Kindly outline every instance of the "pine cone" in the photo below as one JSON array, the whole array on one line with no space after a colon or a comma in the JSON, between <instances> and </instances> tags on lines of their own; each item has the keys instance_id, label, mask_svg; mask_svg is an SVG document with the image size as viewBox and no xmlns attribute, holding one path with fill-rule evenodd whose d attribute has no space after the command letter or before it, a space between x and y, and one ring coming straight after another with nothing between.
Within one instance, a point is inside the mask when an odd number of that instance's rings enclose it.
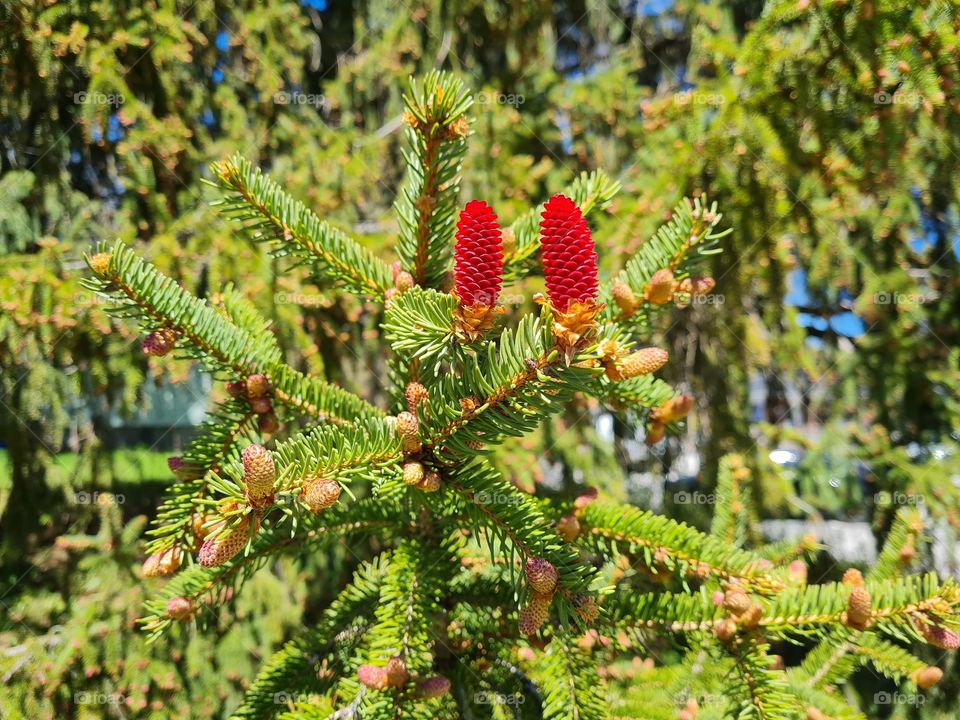
<instances>
[{"instance_id":1,"label":"pine cone","mask_svg":"<svg viewBox=\"0 0 960 720\"><path fill-rule=\"evenodd\" d=\"M622 360L620 368L620 374L627 379L652 373L663 367L669 359L669 352L652 346L635 351Z\"/></svg>"},{"instance_id":2,"label":"pine cone","mask_svg":"<svg viewBox=\"0 0 960 720\"><path fill-rule=\"evenodd\" d=\"M687 415L693 406L694 398L690 395L679 395L664 403L651 414L651 418L656 422L666 425L681 419Z\"/></svg>"},{"instance_id":3,"label":"pine cone","mask_svg":"<svg viewBox=\"0 0 960 720\"><path fill-rule=\"evenodd\" d=\"M501 290L503 267L502 233L492 208L483 201L475 200L468 203L460 214L456 235L454 277L456 294L461 305L495 306Z\"/></svg>"},{"instance_id":4,"label":"pine cone","mask_svg":"<svg viewBox=\"0 0 960 720\"><path fill-rule=\"evenodd\" d=\"M859 586L863 585L864 581L862 574L857 568L848 568L844 573L841 582L846 585L853 586Z\"/></svg>"},{"instance_id":5,"label":"pine cone","mask_svg":"<svg viewBox=\"0 0 960 720\"><path fill-rule=\"evenodd\" d=\"M305 484L301 490L300 497L312 513L319 513L337 503L341 493L341 485L336 480L331 478L319 477Z\"/></svg>"},{"instance_id":6,"label":"pine cone","mask_svg":"<svg viewBox=\"0 0 960 720\"><path fill-rule=\"evenodd\" d=\"M255 534L258 525L251 515L246 515L235 528L218 533L212 537L208 537L203 543L198 554L198 563L204 567L217 567L227 562L240 552L246 545L249 538Z\"/></svg>"},{"instance_id":7,"label":"pine cone","mask_svg":"<svg viewBox=\"0 0 960 720\"><path fill-rule=\"evenodd\" d=\"M624 318L628 318L635 314L637 307L637 300L633 291L627 283L618 278L613 284L611 292L615 303L620 310Z\"/></svg>"},{"instance_id":8,"label":"pine cone","mask_svg":"<svg viewBox=\"0 0 960 720\"><path fill-rule=\"evenodd\" d=\"M549 300L552 307L559 312L566 312L573 301L591 306L595 304L598 289L597 278L597 254L589 229L581 211L571 199L563 195L555 195L547 201L541 216L540 233L543 266Z\"/></svg>"},{"instance_id":9,"label":"pine cone","mask_svg":"<svg viewBox=\"0 0 960 720\"><path fill-rule=\"evenodd\" d=\"M147 557L142 566L142 573L143 577L157 577L168 576L175 572L179 567L182 561L182 551L177 547L172 547L157 553L155 553Z\"/></svg>"},{"instance_id":10,"label":"pine cone","mask_svg":"<svg viewBox=\"0 0 960 720\"><path fill-rule=\"evenodd\" d=\"M425 401L429 398L429 394L425 386L418 382L412 382L407 385L405 393L408 409L411 414L416 414L416 410L420 403Z\"/></svg>"},{"instance_id":11,"label":"pine cone","mask_svg":"<svg viewBox=\"0 0 960 720\"><path fill-rule=\"evenodd\" d=\"M713 629L715 637L722 642L727 642L733 638L737 632L737 625L731 618L723 618L715 621Z\"/></svg>"},{"instance_id":12,"label":"pine cone","mask_svg":"<svg viewBox=\"0 0 960 720\"><path fill-rule=\"evenodd\" d=\"M262 415L272 411L272 404L270 398L265 396L250 398L250 403L251 409L257 414Z\"/></svg>"},{"instance_id":13,"label":"pine cone","mask_svg":"<svg viewBox=\"0 0 960 720\"><path fill-rule=\"evenodd\" d=\"M151 333L142 341L142 351L148 356L163 357L173 350L176 344L178 336L174 330L169 328L162 328Z\"/></svg>"},{"instance_id":14,"label":"pine cone","mask_svg":"<svg viewBox=\"0 0 960 720\"><path fill-rule=\"evenodd\" d=\"M110 253L97 253L89 258L89 266L96 275L100 276L104 276L108 274L111 255Z\"/></svg>"},{"instance_id":15,"label":"pine cone","mask_svg":"<svg viewBox=\"0 0 960 720\"><path fill-rule=\"evenodd\" d=\"M260 444L250 444L242 451L242 459L244 470L244 476L243 480L248 498L254 506L259 506L258 503L273 495L276 478L276 471L274 461L270 452Z\"/></svg>"},{"instance_id":16,"label":"pine cone","mask_svg":"<svg viewBox=\"0 0 960 720\"><path fill-rule=\"evenodd\" d=\"M424 467L418 462L408 462L403 465L403 477L404 483L410 486L415 486L420 484L424 479Z\"/></svg>"},{"instance_id":17,"label":"pine cone","mask_svg":"<svg viewBox=\"0 0 960 720\"><path fill-rule=\"evenodd\" d=\"M395 289L401 294L408 291L413 288L416 283L413 277L409 272L403 271L397 273L395 280Z\"/></svg>"},{"instance_id":18,"label":"pine cone","mask_svg":"<svg viewBox=\"0 0 960 720\"><path fill-rule=\"evenodd\" d=\"M538 557L531 557L526 561L525 572L529 585L534 592L542 594L552 594L556 588L558 580L558 574L556 569L548 560Z\"/></svg>"},{"instance_id":19,"label":"pine cone","mask_svg":"<svg viewBox=\"0 0 960 720\"><path fill-rule=\"evenodd\" d=\"M193 601L185 597L178 596L169 599L166 605L166 615L171 619L181 621L188 619L193 615L194 609Z\"/></svg>"},{"instance_id":20,"label":"pine cone","mask_svg":"<svg viewBox=\"0 0 960 720\"><path fill-rule=\"evenodd\" d=\"M279 428L279 421L275 413L271 411L260 415L258 419L258 427L261 432L266 435L270 435L276 432Z\"/></svg>"},{"instance_id":21,"label":"pine cone","mask_svg":"<svg viewBox=\"0 0 960 720\"><path fill-rule=\"evenodd\" d=\"M646 300L651 303L657 305L663 305L668 303L672 300L674 289L674 279L673 272L668 268L663 268L655 272L649 280L645 288L644 293Z\"/></svg>"},{"instance_id":22,"label":"pine cone","mask_svg":"<svg viewBox=\"0 0 960 720\"><path fill-rule=\"evenodd\" d=\"M435 492L439 490L442 483L440 474L433 470L427 470L422 481L416 486L420 489L426 492Z\"/></svg>"},{"instance_id":23,"label":"pine cone","mask_svg":"<svg viewBox=\"0 0 960 720\"><path fill-rule=\"evenodd\" d=\"M567 542L571 542L579 536L581 527L578 519L572 515L560 517L556 524L556 529L559 535Z\"/></svg>"},{"instance_id":24,"label":"pine cone","mask_svg":"<svg viewBox=\"0 0 960 720\"><path fill-rule=\"evenodd\" d=\"M572 599L574 609L580 619L586 623L592 623L596 621L599 616L599 605L596 597L578 592Z\"/></svg>"},{"instance_id":25,"label":"pine cone","mask_svg":"<svg viewBox=\"0 0 960 720\"><path fill-rule=\"evenodd\" d=\"M519 630L523 636L534 636L547 619L549 615L550 596L533 593L528 604L519 612L518 623Z\"/></svg>"},{"instance_id":26,"label":"pine cone","mask_svg":"<svg viewBox=\"0 0 960 720\"><path fill-rule=\"evenodd\" d=\"M734 615L740 615L746 612L750 608L751 604L750 598L746 593L739 589L733 588L724 593L723 605L726 610Z\"/></svg>"},{"instance_id":27,"label":"pine cone","mask_svg":"<svg viewBox=\"0 0 960 720\"><path fill-rule=\"evenodd\" d=\"M759 604L755 603L750 605L740 618L741 625L746 629L753 629L758 626L763 615L763 607Z\"/></svg>"},{"instance_id":28,"label":"pine cone","mask_svg":"<svg viewBox=\"0 0 960 720\"><path fill-rule=\"evenodd\" d=\"M943 672L939 667L933 666L928 666L918 670L913 673L912 678L916 685L921 689L928 689L936 685L943 678Z\"/></svg>"},{"instance_id":29,"label":"pine cone","mask_svg":"<svg viewBox=\"0 0 960 720\"><path fill-rule=\"evenodd\" d=\"M247 397L247 389L245 380L236 380L226 383L226 391L229 396L235 399L242 399Z\"/></svg>"},{"instance_id":30,"label":"pine cone","mask_svg":"<svg viewBox=\"0 0 960 720\"><path fill-rule=\"evenodd\" d=\"M357 671L357 676L359 681L368 688L381 691L389 688L386 669L369 664L364 664L359 667Z\"/></svg>"},{"instance_id":31,"label":"pine cone","mask_svg":"<svg viewBox=\"0 0 960 720\"><path fill-rule=\"evenodd\" d=\"M245 385L248 399L252 400L258 398L265 396L270 390L270 384L268 378L264 375L260 373L255 373L247 377Z\"/></svg>"},{"instance_id":32,"label":"pine cone","mask_svg":"<svg viewBox=\"0 0 960 720\"><path fill-rule=\"evenodd\" d=\"M871 617L871 602L869 593L863 585L858 585L853 587L848 598L847 608L844 618L844 624L849 627L859 630L864 630L869 624Z\"/></svg>"},{"instance_id":33,"label":"pine cone","mask_svg":"<svg viewBox=\"0 0 960 720\"><path fill-rule=\"evenodd\" d=\"M415 693L418 697L425 698L435 698L443 696L449 691L451 684L449 680L445 677L437 675L423 679L417 682L415 689Z\"/></svg>"},{"instance_id":34,"label":"pine cone","mask_svg":"<svg viewBox=\"0 0 960 720\"><path fill-rule=\"evenodd\" d=\"M914 623L925 640L936 647L949 650L960 648L960 636L952 629L936 625L932 625L920 620L918 620Z\"/></svg>"},{"instance_id":35,"label":"pine cone","mask_svg":"<svg viewBox=\"0 0 960 720\"><path fill-rule=\"evenodd\" d=\"M387 683L389 687L397 688L401 687L407 683L409 679L409 674L407 670L405 660L399 656L394 656L386 663L385 671Z\"/></svg>"}]
</instances>

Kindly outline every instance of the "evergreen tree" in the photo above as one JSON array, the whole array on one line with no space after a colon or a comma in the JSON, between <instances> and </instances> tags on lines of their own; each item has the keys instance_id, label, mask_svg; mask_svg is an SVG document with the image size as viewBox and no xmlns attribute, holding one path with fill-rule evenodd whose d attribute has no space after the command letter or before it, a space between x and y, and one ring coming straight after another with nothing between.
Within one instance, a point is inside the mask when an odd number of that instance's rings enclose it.
<instances>
[{"instance_id":1,"label":"evergreen tree","mask_svg":"<svg viewBox=\"0 0 960 720\"><path fill-rule=\"evenodd\" d=\"M802 555L814 549L811 542L750 547L751 472L737 455L725 459L718 472L717 507L708 533L587 491L577 497L548 497L519 490L496 470L488 454L508 438L525 436L579 393L642 414L652 440L676 427L690 409L692 400L653 376L669 359L659 347L638 347L658 315L713 289L713 279L698 273L724 237L716 207L701 200L680 202L667 222L609 279L600 283L590 220L609 206L620 188L600 172L585 176L504 228L490 204L458 200L471 97L451 75L430 73L406 94L407 175L396 201L399 260L392 266L314 213L240 156L214 166L223 211L287 262L383 306L390 399L386 408L287 364L265 320L234 292L215 306L196 298L120 242L90 254L91 289L113 300L145 332L144 352L195 359L224 384L228 397L172 469L178 478L158 512L143 572L150 576L175 575L148 604L143 626L154 638L223 604L225 588L235 588L278 554L297 546L317 550L348 538L370 537L355 576L316 623L265 664L236 717L499 716L505 705L535 717L605 717L607 698L600 670L616 657L635 654L646 638L680 635L686 652L676 663L655 663L631 712L656 717L667 693L692 717L698 695L723 696L703 717L862 717L833 691L865 661L912 693L934 686L943 672L910 654L913 640L944 648L960 646L957 586L932 574L909 575L923 527L917 517L902 515L891 531L880 562L866 577L851 568L838 583L808 584ZM539 265L546 287L537 311L507 318L498 301L509 278L527 275ZM771 644L811 637L820 641L801 664L786 669L771 653Z\"/></svg>"}]
</instances>

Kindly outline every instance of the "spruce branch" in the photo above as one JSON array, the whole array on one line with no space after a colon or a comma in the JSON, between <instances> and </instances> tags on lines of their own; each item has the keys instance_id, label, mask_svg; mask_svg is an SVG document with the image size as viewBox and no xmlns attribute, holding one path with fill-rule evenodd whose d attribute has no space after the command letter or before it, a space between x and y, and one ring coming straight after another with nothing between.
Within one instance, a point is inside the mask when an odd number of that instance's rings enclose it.
<instances>
[{"instance_id":1,"label":"spruce branch","mask_svg":"<svg viewBox=\"0 0 960 720\"><path fill-rule=\"evenodd\" d=\"M164 587L158 597L147 601L145 615L138 621L150 635L151 642L170 629L174 621L166 611L171 598L187 598L197 609L218 604L228 587L235 592L254 574L276 555L335 543L351 537L375 534L380 537L385 537L402 528L404 520L397 506L368 498L359 500L347 507L339 506L329 509L321 515L303 514L295 524L277 524L261 527L246 552L242 552L222 565L210 568L195 565L176 575Z\"/></svg>"},{"instance_id":2,"label":"spruce branch","mask_svg":"<svg viewBox=\"0 0 960 720\"><path fill-rule=\"evenodd\" d=\"M347 289L358 294L381 298L392 285L390 269L381 259L341 231L321 220L302 203L291 197L245 158L235 155L229 159L215 164L212 168L217 180L215 184L224 194L224 200L215 203L225 214L241 223L255 240L270 243L276 256L294 258L295 264L308 266L313 273L344 284Z\"/></svg>"},{"instance_id":3,"label":"spruce branch","mask_svg":"<svg viewBox=\"0 0 960 720\"><path fill-rule=\"evenodd\" d=\"M692 274L703 259L721 251L717 248L718 240L731 232L716 230L720 219L715 203L708 208L705 197L693 200L685 199L675 206L672 217L628 260L623 270L601 289L601 298L606 305L606 317L619 323L626 330L639 333L648 329L650 317L673 302L687 303L693 297L713 287L712 280L704 279L702 286L694 281Z\"/></svg>"},{"instance_id":4,"label":"spruce branch","mask_svg":"<svg viewBox=\"0 0 960 720\"><path fill-rule=\"evenodd\" d=\"M194 546L194 522L204 509L203 500L209 496L208 476L219 472L225 461L236 455L235 448L241 438L252 436L256 426L256 415L246 403L229 400L218 405L199 428L182 455L182 464L177 472L182 478L172 486L158 508L149 535L153 536L147 547L147 553L151 555L177 547L184 553Z\"/></svg>"},{"instance_id":5,"label":"spruce branch","mask_svg":"<svg viewBox=\"0 0 960 720\"><path fill-rule=\"evenodd\" d=\"M543 720L601 720L609 715L604 696L604 686L597 672L595 659L576 645L574 638L562 631L557 631L544 654L540 674L545 679L541 684L543 695Z\"/></svg>"},{"instance_id":6,"label":"spruce branch","mask_svg":"<svg viewBox=\"0 0 960 720\"><path fill-rule=\"evenodd\" d=\"M84 282L86 287L118 303L117 315L136 318L147 332L163 330L172 332L177 338L177 345L185 357L199 360L205 369L221 377L232 379L243 378L255 373L262 373L268 378L277 399L297 411L308 411L316 418L328 417L350 420L356 417L378 415L379 411L353 394L315 378L308 377L284 364L275 342L239 328L204 301L193 296L119 241L109 251L104 247L97 248L96 255L87 258L89 265L94 257L107 258L90 265L96 276Z\"/></svg>"},{"instance_id":7,"label":"spruce branch","mask_svg":"<svg viewBox=\"0 0 960 720\"><path fill-rule=\"evenodd\" d=\"M349 631L362 627L367 619L372 617L375 604L379 596L379 587L386 571L386 564L377 559L359 566L351 581L325 611L319 623L304 634L289 642L264 665L242 703L230 716L239 720L272 720L284 707L276 701L279 695L294 695L307 691L322 692L332 685L336 676L331 671L320 675L316 668L326 662L326 668L336 669L343 646L355 644L361 633Z\"/></svg>"},{"instance_id":8,"label":"spruce branch","mask_svg":"<svg viewBox=\"0 0 960 720\"><path fill-rule=\"evenodd\" d=\"M451 75L433 71L421 81L411 80L409 92L404 95L407 110L404 115L410 149L404 153L407 164L407 177L394 205L400 227L398 250L402 265L412 276L417 285L439 289L444 283L451 264L451 251L457 212L456 204L459 193L461 162L466 149L466 137L470 131L466 113L474 101L461 82Z\"/></svg>"},{"instance_id":9,"label":"spruce branch","mask_svg":"<svg viewBox=\"0 0 960 720\"><path fill-rule=\"evenodd\" d=\"M631 507L597 501L585 507L579 518L583 528L581 544L598 552L625 552L639 556L638 560L656 572L673 570L702 579L712 577L724 580L738 580L745 587L766 594L776 593L783 589L783 581L763 569L764 565L759 557L731 546L723 541L676 521Z\"/></svg>"}]
</instances>

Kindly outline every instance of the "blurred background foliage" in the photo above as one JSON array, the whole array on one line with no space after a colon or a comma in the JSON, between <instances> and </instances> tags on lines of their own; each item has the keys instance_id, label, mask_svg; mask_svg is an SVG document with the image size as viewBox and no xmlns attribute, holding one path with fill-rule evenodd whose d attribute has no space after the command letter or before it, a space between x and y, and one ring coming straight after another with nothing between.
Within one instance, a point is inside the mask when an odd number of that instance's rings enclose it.
<instances>
[{"instance_id":1,"label":"blurred background foliage","mask_svg":"<svg viewBox=\"0 0 960 720\"><path fill-rule=\"evenodd\" d=\"M0 495L3 552L0 576L0 708L13 717L221 717L230 710L242 676L325 601L324 585L282 563L262 574L235 621L214 633L148 649L132 627L142 596L137 571L142 524L169 475L161 458L182 446L203 410L185 364L142 357L135 338L78 285L82 252L97 240L119 238L137 248L194 293L211 296L231 280L269 312L282 343L316 371L376 401L384 392L385 363L376 354L379 312L326 286L292 280L267 254L232 231L209 205L208 164L238 151L259 163L296 197L377 249L395 232L389 213L401 175L401 98L408 76L436 67L452 68L475 89L476 108L462 195L489 200L506 223L586 170L602 168L624 185L609 213L594 223L605 268L615 269L652 234L680 197L706 192L734 229L712 266L716 292L659 332L672 355L668 378L694 393L698 403L683 435L648 449L629 415L610 417L578 402L534 436L506 444L496 460L522 488L539 482L566 493L588 484L701 524L710 509L671 502L671 490L712 489L719 456L739 451L751 462L763 518L861 520L882 536L899 502L922 503L937 523L957 527L960 326L958 171L960 160L960 12L949 0L625 0L608 2L341 0L66 2L11 0L0 7ZM307 562L312 575L345 571L350 552ZM535 279L505 292L514 303L528 303L539 287ZM173 417L156 415L162 395L174 405Z\"/></svg>"}]
</instances>

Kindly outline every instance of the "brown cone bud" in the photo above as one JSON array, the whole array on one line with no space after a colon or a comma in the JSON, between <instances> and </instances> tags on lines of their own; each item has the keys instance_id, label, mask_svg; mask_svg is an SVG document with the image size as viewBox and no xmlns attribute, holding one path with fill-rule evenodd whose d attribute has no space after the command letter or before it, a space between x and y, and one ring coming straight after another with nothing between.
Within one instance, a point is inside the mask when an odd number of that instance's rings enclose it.
<instances>
[{"instance_id":1,"label":"brown cone bud","mask_svg":"<svg viewBox=\"0 0 960 720\"><path fill-rule=\"evenodd\" d=\"M652 275L645 288L644 294L647 301L656 305L663 305L668 303L673 299L674 277L672 271L668 268L664 268L657 271Z\"/></svg>"},{"instance_id":2,"label":"brown cone bud","mask_svg":"<svg viewBox=\"0 0 960 720\"><path fill-rule=\"evenodd\" d=\"M267 412L259 416L258 423L259 430L265 435L270 435L277 432L279 428L279 420L274 412Z\"/></svg>"},{"instance_id":3,"label":"brown cone bud","mask_svg":"<svg viewBox=\"0 0 960 720\"><path fill-rule=\"evenodd\" d=\"M270 452L260 444L252 444L243 449L242 456L244 471L244 476L243 480L248 498L252 503L256 503L272 495L276 478L276 471L274 461Z\"/></svg>"},{"instance_id":4,"label":"brown cone bud","mask_svg":"<svg viewBox=\"0 0 960 720\"><path fill-rule=\"evenodd\" d=\"M647 347L633 352L621 361L620 372L623 378L632 378L652 373L663 367L669 359L669 353L659 348L653 347Z\"/></svg>"},{"instance_id":5,"label":"brown cone bud","mask_svg":"<svg viewBox=\"0 0 960 720\"><path fill-rule=\"evenodd\" d=\"M536 557L532 557L527 560L525 567L525 572L529 585L534 592L545 594L552 594L556 588L558 580L558 574L556 569L550 562L543 558Z\"/></svg>"},{"instance_id":6,"label":"brown cone bud","mask_svg":"<svg viewBox=\"0 0 960 720\"><path fill-rule=\"evenodd\" d=\"M415 284L413 276L408 272L404 271L400 271L395 278L395 286L397 290L401 294L413 288Z\"/></svg>"},{"instance_id":7,"label":"brown cone bud","mask_svg":"<svg viewBox=\"0 0 960 720\"><path fill-rule=\"evenodd\" d=\"M198 554L198 563L204 567L215 567L226 563L236 555L246 546L248 539L254 535L257 529L257 524L252 517L248 515L242 519L236 527L207 538L203 543Z\"/></svg>"},{"instance_id":8,"label":"brown cone bud","mask_svg":"<svg viewBox=\"0 0 960 720\"><path fill-rule=\"evenodd\" d=\"M408 409L411 414L416 414L416 409L420 403L428 399L429 394L425 386L418 382L412 382L407 385L405 393ZM414 434L417 433L415 429Z\"/></svg>"},{"instance_id":9,"label":"brown cone bud","mask_svg":"<svg viewBox=\"0 0 960 720\"><path fill-rule=\"evenodd\" d=\"M417 487L426 492L435 492L439 490L442 484L440 474L433 470L428 470L424 473L424 477Z\"/></svg>"},{"instance_id":10,"label":"brown cone bud","mask_svg":"<svg viewBox=\"0 0 960 720\"><path fill-rule=\"evenodd\" d=\"M754 603L744 612L740 619L741 625L746 629L753 629L758 626L763 615L763 610L760 604Z\"/></svg>"},{"instance_id":11,"label":"brown cone bud","mask_svg":"<svg viewBox=\"0 0 960 720\"><path fill-rule=\"evenodd\" d=\"M581 527L578 519L574 515L569 515L560 518L556 524L556 529L559 535L567 542L571 542L579 536Z\"/></svg>"},{"instance_id":12,"label":"brown cone bud","mask_svg":"<svg viewBox=\"0 0 960 720\"><path fill-rule=\"evenodd\" d=\"M312 513L319 513L337 503L341 493L341 485L333 478L318 477L305 484L301 490L300 497Z\"/></svg>"},{"instance_id":13,"label":"brown cone bud","mask_svg":"<svg viewBox=\"0 0 960 720\"><path fill-rule=\"evenodd\" d=\"M912 677L918 687L925 690L934 686L943 678L943 672L939 667L933 666L927 666L914 672Z\"/></svg>"},{"instance_id":14,"label":"brown cone bud","mask_svg":"<svg viewBox=\"0 0 960 720\"><path fill-rule=\"evenodd\" d=\"M390 658L385 668L387 683L389 687L397 688L401 687L407 683L409 679L409 674L406 668L405 660L399 656L395 656Z\"/></svg>"},{"instance_id":15,"label":"brown cone bud","mask_svg":"<svg viewBox=\"0 0 960 720\"><path fill-rule=\"evenodd\" d=\"M98 253L89 258L89 264L94 273L100 276L108 275L111 253L104 253Z\"/></svg>"},{"instance_id":16,"label":"brown cone bud","mask_svg":"<svg viewBox=\"0 0 960 720\"><path fill-rule=\"evenodd\" d=\"M151 333L142 341L142 351L148 356L163 357L173 350L177 341L177 333L173 330L169 328L162 328Z\"/></svg>"},{"instance_id":17,"label":"brown cone bud","mask_svg":"<svg viewBox=\"0 0 960 720\"><path fill-rule=\"evenodd\" d=\"M731 618L723 618L716 621L713 629L715 637L722 642L726 642L732 639L737 634L737 625Z\"/></svg>"},{"instance_id":18,"label":"brown cone bud","mask_svg":"<svg viewBox=\"0 0 960 720\"><path fill-rule=\"evenodd\" d=\"M635 295L629 285L620 278L613 283L612 290L612 295L615 303L618 307L625 318L629 318L636 312L637 306L637 300Z\"/></svg>"},{"instance_id":19,"label":"brown cone bud","mask_svg":"<svg viewBox=\"0 0 960 720\"><path fill-rule=\"evenodd\" d=\"M693 407L694 399L692 395L680 395L664 403L652 413L652 419L655 421L665 425L681 419L686 416Z\"/></svg>"},{"instance_id":20,"label":"brown cone bud","mask_svg":"<svg viewBox=\"0 0 960 720\"><path fill-rule=\"evenodd\" d=\"M423 466L418 462L408 462L403 465L403 479L404 483L410 486L414 486L418 485L424 480L425 474Z\"/></svg>"},{"instance_id":21,"label":"brown cone bud","mask_svg":"<svg viewBox=\"0 0 960 720\"><path fill-rule=\"evenodd\" d=\"M727 611L735 615L740 615L746 612L751 607L751 602L749 596L741 590L735 588L727 590L724 595L723 606Z\"/></svg>"},{"instance_id":22,"label":"brown cone bud","mask_svg":"<svg viewBox=\"0 0 960 720\"><path fill-rule=\"evenodd\" d=\"M520 611L518 621L518 626L522 635L527 636L535 635L540 628L546 621L549 615L550 596L533 593L528 604Z\"/></svg>"},{"instance_id":23,"label":"brown cone bud","mask_svg":"<svg viewBox=\"0 0 960 720\"><path fill-rule=\"evenodd\" d=\"M226 391L229 396L235 399L241 399L247 397L246 381L241 379L241 380L230 381L226 385Z\"/></svg>"},{"instance_id":24,"label":"brown cone bud","mask_svg":"<svg viewBox=\"0 0 960 720\"><path fill-rule=\"evenodd\" d=\"M859 586L863 585L864 581L862 574L857 568L848 568L844 573L841 581L844 585L853 586Z\"/></svg>"},{"instance_id":25,"label":"brown cone bud","mask_svg":"<svg viewBox=\"0 0 960 720\"><path fill-rule=\"evenodd\" d=\"M596 597L581 593L577 593L572 599L574 609L578 616L583 622L588 623L595 622L599 615L600 608Z\"/></svg>"},{"instance_id":26,"label":"brown cone bud","mask_svg":"<svg viewBox=\"0 0 960 720\"><path fill-rule=\"evenodd\" d=\"M268 378L264 375L260 373L250 374L246 380L246 387L247 397L251 400L265 396L270 390L270 384Z\"/></svg>"},{"instance_id":27,"label":"brown cone bud","mask_svg":"<svg viewBox=\"0 0 960 720\"><path fill-rule=\"evenodd\" d=\"M845 614L844 624L852 628L860 630L866 629L869 624L871 616L871 612L870 595L866 588L861 585L853 587L848 598L847 610Z\"/></svg>"},{"instance_id":28,"label":"brown cone bud","mask_svg":"<svg viewBox=\"0 0 960 720\"><path fill-rule=\"evenodd\" d=\"M269 397L263 396L261 397L257 397L250 400L251 409L257 414L262 415L272 411L272 403Z\"/></svg>"},{"instance_id":29,"label":"brown cone bud","mask_svg":"<svg viewBox=\"0 0 960 720\"><path fill-rule=\"evenodd\" d=\"M415 689L415 693L418 697L425 698L435 698L443 696L449 691L451 684L447 678L438 675L426 678L417 682Z\"/></svg>"},{"instance_id":30,"label":"brown cone bud","mask_svg":"<svg viewBox=\"0 0 960 720\"><path fill-rule=\"evenodd\" d=\"M182 621L190 618L194 611L194 606L192 601L185 597L178 596L169 599L166 605L166 615L171 619L178 621Z\"/></svg>"},{"instance_id":31,"label":"brown cone bud","mask_svg":"<svg viewBox=\"0 0 960 720\"><path fill-rule=\"evenodd\" d=\"M155 553L147 557L142 566L142 573L143 577L159 577L171 575L178 569L182 561L182 553L179 547L172 547L157 553Z\"/></svg>"},{"instance_id":32,"label":"brown cone bud","mask_svg":"<svg viewBox=\"0 0 960 720\"><path fill-rule=\"evenodd\" d=\"M373 690L384 690L389 687L387 678L386 669L369 664L364 664L359 667L357 671L358 680L367 687Z\"/></svg>"}]
</instances>

